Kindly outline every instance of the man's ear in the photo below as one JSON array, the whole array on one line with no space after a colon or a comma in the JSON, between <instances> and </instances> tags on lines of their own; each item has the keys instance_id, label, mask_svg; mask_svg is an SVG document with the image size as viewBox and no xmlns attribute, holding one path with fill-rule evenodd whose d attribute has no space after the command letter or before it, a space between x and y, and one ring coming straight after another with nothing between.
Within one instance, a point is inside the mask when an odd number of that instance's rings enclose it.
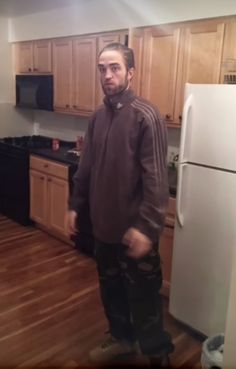
<instances>
[{"instance_id":1,"label":"man's ear","mask_svg":"<svg viewBox=\"0 0 236 369\"><path fill-rule=\"evenodd\" d=\"M134 71L135 71L133 67L129 69L128 72L128 77L129 81L131 81L134 75Z\"/></svg>"}]
</instances>

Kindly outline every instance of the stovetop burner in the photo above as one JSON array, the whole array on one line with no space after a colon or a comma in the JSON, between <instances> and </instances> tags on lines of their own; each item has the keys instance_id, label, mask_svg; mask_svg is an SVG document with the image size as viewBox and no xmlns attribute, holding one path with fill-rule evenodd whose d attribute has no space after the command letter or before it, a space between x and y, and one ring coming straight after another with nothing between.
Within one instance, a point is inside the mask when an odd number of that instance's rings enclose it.
<instances>
[{"instance_id":1,"label":"stovetop burner","mask_svg":"<svg viewBox=\"0 0 236 369\"><path fill-rule=\"evenodd\" d=\"M48 148L52 146L52 139L50 138L38 135L32 135L34 136L30 136L10 137L4 137L1 141L11 146L15 146L25 148Z\"/></svg>"}]
</instances>

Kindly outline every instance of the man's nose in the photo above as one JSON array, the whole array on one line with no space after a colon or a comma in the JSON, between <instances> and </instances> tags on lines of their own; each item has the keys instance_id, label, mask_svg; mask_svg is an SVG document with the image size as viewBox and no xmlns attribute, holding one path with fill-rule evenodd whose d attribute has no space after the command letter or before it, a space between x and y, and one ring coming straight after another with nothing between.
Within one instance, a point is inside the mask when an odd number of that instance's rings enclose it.
<instances>
[{"instance_id":1,"label":"man's nose","mask_svg":"<svg viewBox=\"0 0 236 369\"><path fill-rule=\"evenodd\" d=\"M111 68L107 68L105 75L105 79L110 79L112 77L112 73L110 69Z\"/></svg>"}]
</instances>

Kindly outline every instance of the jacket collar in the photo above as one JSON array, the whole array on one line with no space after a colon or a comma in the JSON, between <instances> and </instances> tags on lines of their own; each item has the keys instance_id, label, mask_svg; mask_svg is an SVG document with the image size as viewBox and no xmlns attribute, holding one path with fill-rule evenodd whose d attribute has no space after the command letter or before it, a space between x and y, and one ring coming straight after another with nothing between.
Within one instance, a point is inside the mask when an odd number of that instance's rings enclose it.
<instances>
[{"instance_id":1,"label":"jacket collar","mask_svg":"<svg viewBox=\"0 0 236 369\"><path fill-rule=\"evenodd\" d=\"M104 99L104 104L114 110L119 110L123 108L123 106L132 101L135 97L134 92L130 89L123 91L122 92L111 97L105 96Z\"/></svg>"}]
</instances>

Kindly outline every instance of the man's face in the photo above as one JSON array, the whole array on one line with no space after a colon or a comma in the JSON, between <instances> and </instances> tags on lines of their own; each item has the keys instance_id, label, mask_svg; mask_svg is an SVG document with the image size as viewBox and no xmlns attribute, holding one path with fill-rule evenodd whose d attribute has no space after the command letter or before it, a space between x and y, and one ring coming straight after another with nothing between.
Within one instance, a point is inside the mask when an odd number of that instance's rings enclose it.
<instances>
[{"instance_id":1,"label":"man's face","mask_svg":"<svg viewBox=\"0 0 236 369\"><path fill-rule=\"evenodd\" d=\"M133 67L127 71L127 69L121 52L114 50L109 50L102 53L99 58L98 67L100 74L100 79L104 94L108 96L112 96L128 88L133 75Z\"/></svg>"}]
</instances>

